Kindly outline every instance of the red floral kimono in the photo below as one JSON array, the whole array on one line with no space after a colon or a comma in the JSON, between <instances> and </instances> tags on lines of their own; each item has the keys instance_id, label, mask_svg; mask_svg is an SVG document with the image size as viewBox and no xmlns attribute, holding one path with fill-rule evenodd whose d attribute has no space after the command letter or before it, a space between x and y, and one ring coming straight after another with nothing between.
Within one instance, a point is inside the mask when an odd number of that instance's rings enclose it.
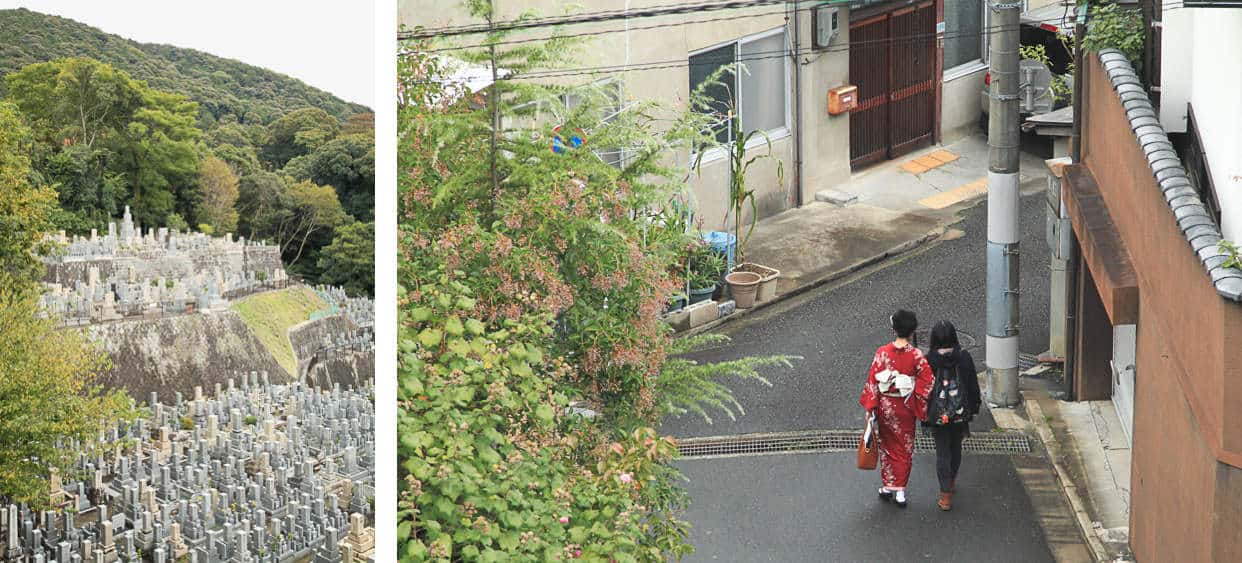
<instances>
[{"instance_id":1,"label":"red floral kimono","mask_svg":"<svg viewBox=\"0 0 1242 563\"><path fill-rule=\"evenodd\" d=\"M922 352L913 346L898 347L890 342L878 349L874 358L859 402L863 408L876 413L880 454L881 475L883 486L892 490L903 489L907 484L911 468L915 440L916 422L926 416L927 402L934 380L932 371Z\"/></svg>"}]
</instances>

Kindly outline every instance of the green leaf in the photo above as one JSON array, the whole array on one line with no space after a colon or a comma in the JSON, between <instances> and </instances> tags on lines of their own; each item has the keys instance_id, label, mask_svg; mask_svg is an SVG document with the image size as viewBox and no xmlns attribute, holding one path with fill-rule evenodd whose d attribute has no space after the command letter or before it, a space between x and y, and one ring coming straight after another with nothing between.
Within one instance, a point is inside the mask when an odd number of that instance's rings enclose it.
<instances>
[{"instance_id":1,"label":"green leaf","mask_svg":"<svg viewBox=\"0 0 1242 563\"><path fill-rule=\"evenodd\" d=\"M423 307L412 308L411 315L415 322L424 322L431 318L432 314L431 309Z\"/></svg>"},{"instance_id":2,"label":"green leaf","mask_svg":"<svg viewBox=\"0 0 1242 563\"><path fill-rule=\"evenodd\" d=\"M481 335L485 330L485 324L476 319L472 318L466 321L465 326L468 332L473 335Z\"/></svg>"},{"instance_id":3,"label":"green leaf","mask_svg":"<svg viewBox=\"0 0 1242 563\"><path fill-rule=\"evenodd\" d=\"M553 408L545 404L540 404L535 410L535 415L538 420L545 423L551 423L555 415Z\"/></svg>"},{"instance_id":4,"label":"green leaf","mask_svg":"<svg viewBox=\"0 0 1242 563\"><path fill-rule=\"evenodd\" d=\"M454 316L448 318L445 323L445 329L447 333L453 336L461 336L464 331L462 322L458 317Z\"/></svg>"},{"instance_id":5,"label":"green leaf","mask_svg":"<svg viewBox=\"0 0 1242 563\"><path fill-rule=\"evenodd\" d=\"M437 346L441 341L443 337L443 333L438 329L427 328L420 332L419 336L419 340L424 347L429 348Z\"/></svg>"}]
</instances>

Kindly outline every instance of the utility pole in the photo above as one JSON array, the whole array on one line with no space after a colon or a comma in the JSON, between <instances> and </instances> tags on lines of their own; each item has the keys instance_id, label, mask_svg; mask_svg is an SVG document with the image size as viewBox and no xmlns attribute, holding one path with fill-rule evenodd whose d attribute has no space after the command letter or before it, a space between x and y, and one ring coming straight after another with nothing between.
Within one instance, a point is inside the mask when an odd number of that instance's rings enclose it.
<instances>
[{"instance_id":1,"label":"utility pole","mask_svg":"<svg viewBox=\"0 0 1242 563\"><path fill-rule=\"evenodd\" d=\"M990 91L988 141L989 147L986 301L987 402L1002 407L1016 406L1018 402L1019 244L1019 60L1020 1L989 0L993 24L989 43Z\"/></svg>"},{"instance_id":2,"label":"utility pole","mask_svg":"<svg viewBox=\"0 0 1242 563\"><path fill-rule=\"evenodd\" d=\"M489 46L489 61L491 69L492 81L488 98L491 111L490 160L490 173L493 191L498 191L497 158L497 138L501 123L499 109L500 86L498 80L498 75L495 39L489 34L488 38ZM495 6L494 0L490 0L487 15L488 30L495 30L494 16Z\"/></svg>"}]
</instances>

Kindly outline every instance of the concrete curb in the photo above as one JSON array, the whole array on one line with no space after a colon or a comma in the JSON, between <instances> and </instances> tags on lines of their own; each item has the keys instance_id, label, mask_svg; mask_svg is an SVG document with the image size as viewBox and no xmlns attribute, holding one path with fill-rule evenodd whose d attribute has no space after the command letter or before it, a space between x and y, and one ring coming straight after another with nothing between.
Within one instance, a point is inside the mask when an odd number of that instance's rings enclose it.
<instances>
[{"instance_id":1,"label":"concrete curb","mask_svg":"<svg viewBox=\"0 0 1242 563\"><path fill-rule=\"evenodd\" d=\"M1026 392L1022 392L1022 404L1039 438L1043 444L1049 460L1053 467L1061 489L1069 503L1079 530L1095 562L1100 563L1112 561L1102 543L1095 533L1092 521L1078 492L1078 486L1072 482L1061 460L1061 448L1045 418L1042 409L1036 400Z\"/></svg>"},{"instance_id":2,"label":"concrete curb","mask_svg":"<svg viewBox=\"0 0 1242 563\"><path fill-rule=\"evenodd\" d=\"M737 309L735 313L692 329L675 334L675 337L691 336L703 333L762 309L820 287L887 259L913 251L924 244L940 238L950 227L946 225L929 231L920 237L899 244L883 252L859 261L810 281L785 293L779 294L771 300L761 303L757 303L749 309Z\"/></svg>"}]
</instances>

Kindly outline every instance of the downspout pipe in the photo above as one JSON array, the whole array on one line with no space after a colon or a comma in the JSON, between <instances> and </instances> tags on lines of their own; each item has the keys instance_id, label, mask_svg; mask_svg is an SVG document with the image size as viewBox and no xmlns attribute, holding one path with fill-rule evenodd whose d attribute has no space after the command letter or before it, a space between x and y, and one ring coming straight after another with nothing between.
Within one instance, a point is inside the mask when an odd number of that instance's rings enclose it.
<instances>
[{"instance_id":1,"label":"downspout pipe","mask_svg":"<svg viewBox=\"0 0 1242 563\"><path fill-rule=\"evenodd\" d=\"M803 195L802 184L803 180L802 131L803 127L802 110L802 66L799 61L799 53L801 53L800 36L801 29L800 12L797 0L787 2L787 11L792 11L793 40L792 44L791 57L794 69L794 160L794 189L795 193L794 204L798 207L803 206Z\"/></svg>"}]
</instances>

